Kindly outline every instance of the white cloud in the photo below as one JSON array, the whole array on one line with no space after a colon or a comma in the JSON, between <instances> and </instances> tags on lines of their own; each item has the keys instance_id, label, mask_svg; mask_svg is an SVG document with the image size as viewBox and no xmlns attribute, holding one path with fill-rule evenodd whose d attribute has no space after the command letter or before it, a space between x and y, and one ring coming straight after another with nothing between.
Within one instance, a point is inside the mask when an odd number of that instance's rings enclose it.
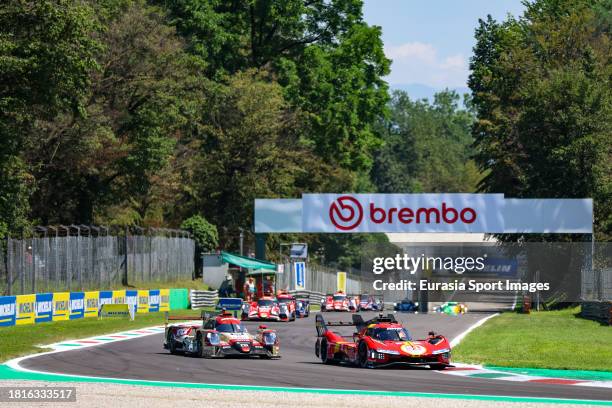
<instances>
[{"instance_id":1,"label":"white cloud","mask_svg":"<svg viewBox=\"0 0 612 408\"><path fill-rule=\"evenodd\" d=\"M405 59L414 59L429 63L434 63L436 58L436 51L432 45L418 42L413 42L411 43L407 43L396 46L393 45L385 47L385 53L389 59L390 58L394 60Z\"/></svg>"},{"instance_id":2,"label":"white cloud","mask_svg":"<svg viewBox=\"0 0 612 408\"><path fill-rule=\"evenodd\" d=\"M451 88L460 87L465 87L469 73L467 59L461 54L440 57L435 47L431 44L418 42L410 42L402 44L385 46L385 54L392 60L391 73L386 79L391 85L417 83L440 89L447 87Z\"/></svg>"}]
</instances>

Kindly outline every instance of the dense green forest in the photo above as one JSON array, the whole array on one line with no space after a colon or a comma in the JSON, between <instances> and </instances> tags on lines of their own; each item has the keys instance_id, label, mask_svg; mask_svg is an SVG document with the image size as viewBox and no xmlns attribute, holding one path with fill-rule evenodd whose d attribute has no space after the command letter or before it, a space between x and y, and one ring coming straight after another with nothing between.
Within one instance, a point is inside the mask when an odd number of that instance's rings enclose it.
<instances>
[{"instance_id":1,"label":"dense green forest","mask_svg":"<svg viewBox=\"0 0 612 408\"><path fill-rule=\"evenodd\" d=\"M18 234L34 224L88 224L187 227L201 226L209 239L208 245L235 249L241 228L250 242L254 197L297 197L304 192L502 192L515 197L594 197L596 201L596 228L600 239L610 239L612 226L610 40L611 0L538 0L528 5L524 16L497 22L484 16L477 31L469 85L474 95L465 97L465 105L453 91L439 92L433 101L411 100L405 92L391 92L384 79L393 66L384 54L380 27L368 25L363 18L361 0L262 0L240 1L206 0L7 0L0 5L0 233ZM383 236L307 236L314 252L331 263L355 264L362 241L385 241ZM293 238L275 236L268 243L275 249L280 240Z\"/></svg>"}]
</instances>

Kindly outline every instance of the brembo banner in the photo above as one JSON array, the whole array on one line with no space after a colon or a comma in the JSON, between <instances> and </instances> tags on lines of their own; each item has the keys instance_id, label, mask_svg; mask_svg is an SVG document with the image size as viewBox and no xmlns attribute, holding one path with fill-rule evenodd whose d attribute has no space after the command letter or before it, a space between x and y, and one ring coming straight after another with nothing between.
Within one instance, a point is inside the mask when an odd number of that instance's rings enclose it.
<instances>
[{"instance_id":1,"label":"brembo banner","mask_svg":"<svg viewBox=\"0 0 612 408\"><path fill-rule=\"evenodd\" d=\"M593 205L591 199L508 199L501 194L304 194L302 199L255 199L255 233L288 232L321 233L388 232L527 233L592 233L592 217Z\"/></svg>"}]
</instances>

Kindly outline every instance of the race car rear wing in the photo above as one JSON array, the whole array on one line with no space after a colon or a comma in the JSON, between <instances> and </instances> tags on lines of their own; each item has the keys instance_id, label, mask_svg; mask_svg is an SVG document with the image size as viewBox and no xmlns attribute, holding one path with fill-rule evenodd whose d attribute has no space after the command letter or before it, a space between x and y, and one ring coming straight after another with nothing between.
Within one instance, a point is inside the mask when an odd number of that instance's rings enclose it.
<instances>
[{"instance_id":1,"label":"race car rear wing","mask_svg":"<svg viewBox=\"0 0 612 408\"><path fill-rule=\"evenodd\" d=\"M357 314L353 314L351 322L344 321L325 322L323 315L319 312L315 317L315 324L318 336L321 337L328 329L328 325L329 327L338 326L355 326L358 331L370 324L385 322L397 323L397 321L392 313L385 316L381 314L377 317L364 321L361 315Z\"/></svg>"},{"instance_id":2,"label":"race car rear wing","mask_svg":"<svg viewBox=\"0 0 612 408\"><path fill-rule=\"evenodd\" d=\"M168 312L165 312L164 315L165 325L167 326L170 320L171 321L187 321L200 320L204 321L209 318L209 313L207 312L202 311L200 315L200 316L193 315L189 316L170 316Z\"/></svg>"},{"instance_id":3,"label":"race car rear wing","mask_svg":"<svg viewBox=\"0 0 612 408\"><path fill-rule=\"evenodd\" d=\"M327 326L355 326L355 322L344 322L340 321L334 322L325 322L323 315L321 313L317 313L315 317L315 325L318 337L323 336L328 329ZM353 315L353 321L355 316Z\"/></svg>"}]
</instances>

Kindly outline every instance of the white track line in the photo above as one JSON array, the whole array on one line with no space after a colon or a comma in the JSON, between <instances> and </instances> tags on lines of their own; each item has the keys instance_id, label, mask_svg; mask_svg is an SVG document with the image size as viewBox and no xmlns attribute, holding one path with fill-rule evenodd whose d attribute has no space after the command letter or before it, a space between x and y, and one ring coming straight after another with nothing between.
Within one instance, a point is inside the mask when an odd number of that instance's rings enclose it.
<instances>
[{"instance_id":1,"label":"white track line","mask_svg":"<svg viewBox=\"0 0 612 408\"><path fill-rule=\"evenodd\" d=\"M456 347L463 339L463 338L473 330L478 327L485 323L488 320L494 317L499 315L499 313L494 313L494 314L487 316L484 318L478 321L463 332L454 338L453 339L450 343L451 347Z\"/></svg>"}]
</instances>

